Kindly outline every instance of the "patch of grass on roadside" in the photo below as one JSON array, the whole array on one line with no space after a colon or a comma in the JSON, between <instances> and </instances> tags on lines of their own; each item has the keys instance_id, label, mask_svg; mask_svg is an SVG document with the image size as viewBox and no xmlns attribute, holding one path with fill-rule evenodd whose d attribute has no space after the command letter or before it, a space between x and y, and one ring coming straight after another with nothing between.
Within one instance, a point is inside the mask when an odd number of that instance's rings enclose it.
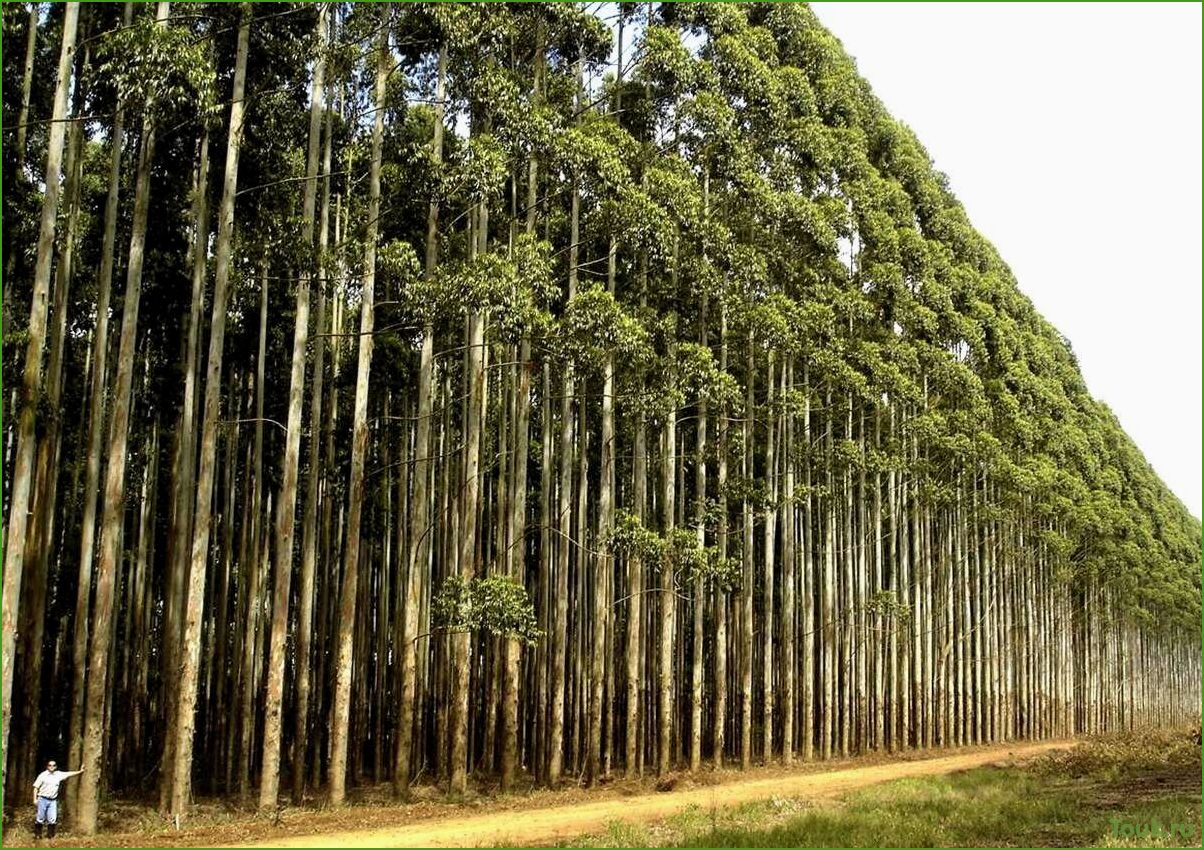
<instances>
[{"instance_id":1,"label":"patch of grass on roadside","mask_svg":"<svg viewBox=\"0 0 1204 850\"><path fill-rule=\"evenodd\" d=\"M752 829L727 826L683 836L675 846L735 847L1018 846L1092 846L1112 839L1113 819L1130 825L1191 823L1195 846L1199 846L1200 791L1177 790L1156 799L1137 799L1121 804L1093 782L1076 784L1034 775L1021 768L983 768L956 775L905 780L849 794L840 806L815 810L765 828Z\"/></svg>"},{"instance_id":2,"label":"patch of grass on roadside","mask_svg":"<svg viewBox=\"0 0 1204 850\"><path fill-rule=\"evenodd\" d=\"M837 802L813 806L800 799L773 799L727 808L706 809L695 806L653 825L613 824L606 833L579 837L571 845L599 847L840 847L1065 846L1139 847L1201 846L1201 760L1195 734L1155 732L1100 738L1014 766L980 768L955 774L901 780L851 792Z\"/></svg>"}]
</instances>

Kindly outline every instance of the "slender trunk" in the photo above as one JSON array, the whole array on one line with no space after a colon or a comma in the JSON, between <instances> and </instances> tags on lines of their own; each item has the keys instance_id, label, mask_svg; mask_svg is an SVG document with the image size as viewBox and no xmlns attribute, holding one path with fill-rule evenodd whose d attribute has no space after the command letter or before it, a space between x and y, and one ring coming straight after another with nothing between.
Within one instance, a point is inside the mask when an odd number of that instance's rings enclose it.
<instances>
[{"instance_id":1,"label":"slender trunk","mask_svg":"<svg viewBox=\"0 0 1204 850\"><path fill-rule=\"evenodd\" d=\"M72 656L74 664L69 742L68 765L78 765L82 759L84 714L94 545L107 386L108 333L119 196L121 156L124 142L124 112L120 109L115 113L110 140L111 149L108 190L106 201L100 271L98 276L96 320L91 355L92 368L88 420L88 452L81 525L78 579L74 623ZM77 808L79 783L69 784L69 810L75 812ZM132 15L132 4L127 1L125 10L127 24Z\"/></svg>"},{"instance_id":2,"label":"slender trunk","mask_svg":"<svg viewBox=\"0 0 1204 850\"><path fill-rule=\"evenodd\" d=\"M373 129L363 278L355 397L353 411L350 474L348 485L348 508L344 564L337 622L341 624L337 647L329 777L329 798L332 805L341 806L345 799L352 674L352 657L359 573L365 460L368 438L367 406L371 361L373 348L375 272L380 204L380 177L384 128L384 107L385 93L392 62L388 44L388 28L382 28L379 39L373 104L377 105Z\"/></svg>"},{"instance_id":3,"label":"slender trunk","mask_svg":"<svg viewBox=\"0 0 1204 850\"><path fill-rule=\"evenodd\" d=\"M720 582L716 582L713 591L715 627L714 652L713 758L716 769L723 767L727 706L727 661L729 649L727 631L727 590ZM717 425L717 453L716 492L719 503L717 538L718 556L726 562L728 555L729 516L727 491L728 481L728 430L730 426L730 412L725 399L720 410ZM726 374L728 366L727 331L727 310L720 304L720 372Z\"/></svg>"},{"instance_id":4,"label":"slender trunk","mask_svg":"<svg viewBox=\"0 0 1204 850\"><path fill-rule=\"evenodd\" d=\"M789 393L793 393L793 360L788 358L784 365L782 402L784 407L783 480L783 542L782 549L783 571L781 589L782 630L781 635L782 658L781 665L782 701L781 716L783 765L790 766L794 756L795 690L795 633L796 611L795 592L796 570L796 529L794 437L794 421Z\"/></svg>"},{"instance_id":5,"label":"slender trunk","mask_svg":"<svg viewBox=\"0 0 1204 850\"><path fill-rule=\"evenodd\" d=\"M559 781L562 767L565 708L565 673L568 615L568 572L572 535L571 498L572 486L573 426L572 403L574 392L573 364L564 363L562 390L558 521L560 536L557 569L556 615L552 635L552 700L547 783L554 787ZM571 197L567 298L571 300L576 293L578 276L580 193L575 183ZM578 60L576 71L578 86L577 101L580 101L581 60Z\"/></svg>"},{"instance_id":6,"label":"slender trunk","mask_svg":"<svg viewBox=\"0 0 1204 850\"><path fill-rule=\"evenodd\" d=\"M18 118L16 145L18 169L23 169L26 155L27 129L31 96L38 25L39 21L39 2L29 3L29 18L27 24L27 36L23 70L21 103Z\"/></svg>"},{"instance_id":7,"label":"slender trunk","mask_svg":"<svg viewBox=\"0 0 1204 850\"><path fill-rule=\"evenodd\" d=\"M525 572L528 457L532 371L530 336L524 335L519 348L518 377L514 403L515 421L515 437L512 477L514 490L509 519L509 548L506 553L507 574L512 580L522 583ZM512 788L519 757L519 702L520 646L513 638L504 638L504 654L503 735L500 784L502 793L508 793ZM528 164L526 208L526 231L528 236L534 237L537 197L537 160L533 155ZM540 102L544 48L542 21L537 21L535 50L536 62L533 97L536 106Z\"/></svg>"},{"instance_id":8,"label":"slender trunk","mask_svg":"<svg viewBox=\"0 0 1204 850\"><path fill-rule=\"evenodd\" d=\"M37 452L31 514L34 522L29 526L25 550L26 571L30 573L24 608L29 621L22 630L26 704L27 753L23 761L30 767L36 763L40 713L43 651L46 622L45 614L58 491L61 445L61 416L54 415L47 418ZM67 219L56 265L49 353L42 404L56 412L61 406L70 286L72 282L75 242L79 217L81 177L83 159L81 155L82 129L80 122L73 122L68 137L65 166L65 183ZM74 112L81 113L86 99L86 79L81 74L76 86ZM85 48L81 68L87 69L90 52Z\"/></svg>"},{"instance_id":9,"label":"slender trunk","mask_svg":"<svg viewBox=\"0 0 1204 850\"><path fill-rule=\"evenodd\" d=\"M85 770L80 782L77 818L81 832L94 835L97 821L104 736L106 691L113 626L113 603L120 565L124 519L125 473L139 302L149 204L151 165L154 153L155 127L151 119L147 117L144 121L135 191L135 202L127 271L127 280L112 410L96 590L93 619L93 640L90 648L81 768ZM163 26L169 14L169 3L159 3L155 14Z\"/></svg>"},{"instance_id":10,"label":"slender trunk","mask_svg":"<svg viewBox=\"0 0 1204 850\"><path fill-rule=\"evenodd\" d=\"M2 619L3 733L4 775L7 776L8 735L11 723L12 687L26 541L33 481L34 452L37 440L35 429L38 404L42 388L42 362L47 323L49 286L57 216L69 90L79 13L79 3L68 3L64 15L58 73L48 137L47 160L44 178L46 188L42 206L18 418L16 455L13 468L4 564Z\"/></svg>"},{"instance_id":11,"label":"slender trunk","mask_svg":"<svg viewBox=\"0 0 1204 850\"><path fill-rule=\"evenodd\" d=\"M319 516L318 507L319 492L324 478L324 457L322 452L323 392L326 343L319 340L314 347L314 361L310 405L311 410L309 448L310 468L303 511L303 532L299 581L296 650L296 695L294 711L293 772L292 797L295 805L304 799L309 732L311 673L311 656ZM326 108L322 172L323 176L323 193L318 238L318 256L323 258L329 246L330 178L332 148L332 111ZM325 333L327 325L327 284L325 263L318 262L317 267L318 302L315 325L319 334Z\"/></svg>"},{"instance_id":12,"label":"slender trunk","mask_svg":"<svg viewBox=\"0 0 1204 850\"><path fill-rule=\"evenodd\" d=\"M815 551L817 531L813 516L811 404L810 385L807 364L803 365L803 393L804 397L803 424L803 481L806 497L803 503L803 544L802 583L803 629L801 674L802 680L802 725L801 730L803 749L802 756L804 760L811 760L814 755L815 717L814 696L815 674L815 623L816 588Z\"/></svg>"},{"instance_id":13,"label":"slender trunk","mask_svg":"<svg viewBox=\"0 0 1204 850\"><path fill-rule=\"evenodd\" d=\"M893 628L879 610L874 613L872 620L875 637L874 693L874 714L875 720L874 747L880 749L885 747L887 719L885 666L887 662L886 653L887 640L884 631L888 628ZM874 579L873 585L875 593L885 591L883 555L882 487L881 472L876 469L874 475L873 513ZM875 452L881 452L880 411L874 410L874 440Z\"/></svg>"},{"instance_id":14,"label":"slender trunk","mask_svg":"<svg viewBox=\"0 0 1204 850\"><path fill-rule=\"evenodd\" d=\"M597 540L602 551L594 556L595 570L593 581L593 620L592 624L589 729L590 746L588 775L591 786L597 784L601 771L602 708L604 679L605 651L608 604L606 597L607 576L612 572L611 556L605 541L609 539L614 522L615 431L614 424L614 383L615 363L613 353L609 353L604 365L601 407L601 459ZM617 246L613 236L610 241L608 253L608 289L614 294Z\"/></svg>"},{"instance_id":15,"label":"slender trunk","mask_svg":"<svg viewBox=\"0 0 1204 850\"><path fill-rule=\"evenodd\" d=\"M263 608L261 587L264 580L270 551L270 535L262 532L263 528L270 526L272 515L272 495L263 496L260 482L262 471L259 464L252 460L255 473L254 493L249 506L254 513L254 525L247 564L246 604L242 626L242 653L240 665L242 676L238 714L239 744L237 754L237 789L239 796L244 798L249 794L253 762L252 741L255 726L255 698L259 652L260 616ZM261 458L261 435L256 434L255 458Z\"/></svg>"},{"instance_id":16,"label":"slender trunk","mask_svg":"<svg viewBox=\"0 0 1204 850\"><path fill-rule=\"evenodd\" d=\"M398 720L398 742L394 781L394 794L404 797L408 794L413 748L412 732L416 686L418 598L422 575L429 567L431 546L430 542L428 481L430 477L430 424L432 408L434 342L434 326L429 321L424 328L419 372L418 405L414 454L414 492L409 541L407 591L403 615L402 662L402 689ZM431 150L435 164L442 162L444 109L447 50L445 45L440 49L436 91L435 117ZM439 203L433 200L428 207L425 268L426 279L432 279L437 269Z\"/></svg>"},{"instance_id":17,"label":"slender trunk","mask_svg":"<svg viewBox=\"0 0 1204 850\"><path fill-rule=\"evenodd\" d=\"M703 687L703 659L705 587L701 576L696 576L693 581L691 676L690 702L691 708L690 770L696 772L701 768L702 745ZM697 508L696 527L697 541L700 549L704 549L706 541L706 463L707 407L704 399L699 405L696 441L695 496ZM704 296L702 344L706 346L705 313L705 300Z\"/></svg>"},{"instance_id":18,"label":"slender trunk","mask_svg":"<svg viewBox=\"0 0 1204 850\"><path fill-rule=\"evenodd\" d=\"M269 267L266 259L260 259L260 274L261 279L258 346L256 358L254 427L254 448L251 473L253 484L253 493L251 498L252 520L247 568L250 588L243 634L243 669L246 673L240 694L240 736L238 782L239 795L245 797L249 794L253 761L252 740L255 724L254 705L257 687L259 618L262 608L260 594L261 583L267 579L271 512L262 508L266 497L270 503L270 495L265 495L263 466L265 371L269 282Z\"/></svg>"},{"instance_id":19,"label":"slender trunk","mask_svg":"<svg viewBox=\"0 0 1204 850\"><path fill-rule=\"evenodd\" d=\"M634 553L628 556L627 593L628 597L626 664L626 718L625 771L627 778L636 777L641 761L641 753L638 747L641 718L640 706L641 676L643 602L645 589L642 558ZM633 510L637 519L644 524L647 499L647 461L645 413L641 407L635 413L632 471ZM639 282L642 301L646 300L648 284L648 259L646 253L640 253Z\"/></svg>"},{"instance_id":20,"label":"slender trunk","mask_svg":"<svg viewBox=\"0 0 1204 850\"><path fill-rule=\"evenodd\" d=\"M831 392L829 388L825 402L826 420L825 473L828 494L821 501L824 518L824 545L819 622L822 636L822 690L820 698L820 712L822 716L821 753L824 759L831 759L836 708L835 675L836 654L835 569L835 513L833 493L831 415L832 407Z\"/></svg>"},{"instance_id":21,"label":"slender trunk","mask_svg":"<svg viewBox=\"0 0 1204 850\"><path fill-rule=\"evenodd\" d=\"M190 795L203 602L212 520L212 497L224 346L239 156L243 132L245 82L252 8L248 2L241 8L221 201L219 207L215 262L215 279L198 468L199 472L190 567L185 608L185 618L179 676L180 687L173 733L176 737L174 764L169 767L174 774L170 812L179 818L185 815Z\"/></svg>"},{"instance_id":22,"label":"slender trunk","mask_svg":"<svg viewBox=\"0 0 1204 850\"><path fill-rule=\"evenodd\" d=\"M274 588L269 658L268 663L259 805L261 809L275 807L278 795L281 729L289 600L291 588L295 515L300 457L306 350L309 336L310 269L306 266L298 279L283 477L277 510L278 518ZM305 249L310 249L313 243L319 151L325 77L326 6L319 6L315 35L318 52L311 83L311 99L305 187L303 197L302 239Z\"/></svg>"},{"instance_id":23,"label":"slender trunk","mask_svg":"<svg viewBox=\"0 0 1204 850\"><path fill-rule=\"evenodd\" d=\"M484 347L484 315L475 311L468 318L467 384L467 413L465 442L462 501L460 548L460 577L466 585L470 584L476 572L477 550L480 452L485 386ZM467 787L469 686L471 635L467 632L459 632L452 636L455 674L453 679L451 777L450 790L452 794L463 794Z\"/></svg>"},{"instance_id":24,"label":"slender trunk","mask_svg":"<svg viewBox=\"0 0 1204 850\"><path fill-rule=\"evenodd\" d=\"M674 563L662 564L660 572L660 613L659 656L658 775L665 775L671 768L671 735L674 717L674 706L672 696L676 598ZM676 507L676 408L665 411L662 435L662 528L665 539L670 540L675 527Z\"/></svg>"},{"instance_id":25,"label":"slender trunk","mask_svg":"<svg viewBox=\"0 0 1204 850\"><path fill-rule=\"evenodd\" d=\"M184 368L184 391L176 439L176 454L173 476L172 512L168 552L169 575L164 616L165 667L170 670L178 668L182 625L183 596L187 582L192 536L195 491L194 484L196 469L196 405L197 373L209 232L208 205L209 133L204 130L200 143L193 198L192 285ZM177 681L166 682L165 718L173 718L178 694ZM165 811L170 804L172 772L162 771L160 787L160 808ZM165 740L163 764L172 764L174 757L174 736L167 735Z\"/></svg>"},{"instance_id":26,"label":"slender trunk","mask_svg":"<svg viewBox=\"0 0 1204 850\"><path fill-rule=\"evenodd\" d=\"M775 559L775 539L777 519L777 491L778 483L775 454L776 421L773 396L775 388L774 355L771 351L768 358L766 383L767 393L765 464L765 477L768 489L769 503L765 518L764 539L763 617L762 626L762 760L768 765L772 756L774 695L773 690L773 651Z\"/></svg>"},{"instance_id":27,"label":"slender trunk","mask_svg":"<svg viewBox=\"0 0 1204 850\"><path fill-rule=\"evenodd\" d=\"M743 477L746 490L743 501L743 540L742 551L743 577L740 594L741 617L740 622L741 718L741 767L746 770L751 767L752 752L753 623L754 527L753 507L747 488L753 477L753 457L754 435L753 431L755 370L752 338L747 341L746 362L746 397L743 415Z\"/></svg>"},{"instance_id":28,"label":"slender trunk","mask_svg":"<svg viewBox=\"0 0 1204 850\"><path fill-rule=\"evenodd\" d=\"M539 584L539 612L541 629L549 637L553 635L551 607L552 603L553 557L552 534L554 525L553 506L553 437L551 395L552 388L550 363L545 359L542 372L541 399L541 455L540 486L541 502ZM537 779L543 779L545 768L548 763L548 701L549 659L548 640L543 640L537 649L535 746L532 750L532 763Z\"/></svg>"}]
</instances>

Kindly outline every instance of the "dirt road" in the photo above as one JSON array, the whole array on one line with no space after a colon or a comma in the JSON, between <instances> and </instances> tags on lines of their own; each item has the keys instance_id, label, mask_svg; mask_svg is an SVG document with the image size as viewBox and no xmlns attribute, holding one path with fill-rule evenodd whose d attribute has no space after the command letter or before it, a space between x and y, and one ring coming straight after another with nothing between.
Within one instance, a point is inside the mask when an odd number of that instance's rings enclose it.
<instances>
[{"instance_id":1,"label":"dirt road","mask_svg":"<svg viewBox=\"0 0 1204 850\"><path fill-rule=\"evenodd\" d=\"M404 847L489 846L501 843L535 846L598 830L615 821L644 822L664 818L690 806L727 806L770 797L826 798L869 785L892 780L953 772L1016 758L1029 757L1052 749L1069 746L1070 742L1015 743L961 754L837 770L742 780L676 792L655 793L551 807L449 818L429 819L390 828L336 832L287 838L245 846L272 847L310 847L339 846L400 848Z\"/></svg>"}]
</instances>

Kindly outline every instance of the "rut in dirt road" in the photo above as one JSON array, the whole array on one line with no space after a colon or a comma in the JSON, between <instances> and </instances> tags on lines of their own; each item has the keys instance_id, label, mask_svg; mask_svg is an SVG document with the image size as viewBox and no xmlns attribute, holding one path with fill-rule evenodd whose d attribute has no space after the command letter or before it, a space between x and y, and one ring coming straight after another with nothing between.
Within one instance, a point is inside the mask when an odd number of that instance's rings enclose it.
<instances>
[{"instance_id":1,"label":"rut in dirt road","mask_svg":"<svg viewBox=\"0 0 1204 850\"><path fill-rule=\"evenodd\" d=\"M861 787L894 780L935 775L970 769L1012 758L1025 758L1072 744L1068 740L995 747L963 754L831 771L738 781L666 794L653 794L531 810L509 811L469 817L428 820L392 828L316 834L247 845L258 847L310 847L333 846L377 847L475 847L511 843L523 846L537 846L601 829L614 821L645 822L664 818L693 805L704 807L726 806L773 797L828 798Z\"/></svg>"}]
</instances>

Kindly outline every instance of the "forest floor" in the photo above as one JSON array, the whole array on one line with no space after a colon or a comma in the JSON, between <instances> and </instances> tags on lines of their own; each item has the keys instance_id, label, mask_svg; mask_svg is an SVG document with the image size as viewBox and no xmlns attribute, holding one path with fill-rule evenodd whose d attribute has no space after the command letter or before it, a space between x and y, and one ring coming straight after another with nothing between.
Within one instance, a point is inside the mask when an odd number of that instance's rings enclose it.
<instances>
[{"instance_id":1,"label":"forest floor","mask_svg":"<svg viewBox=\"0 0 1204 850\"><path fill-rule=\"evenodd\" d=\"M260 843L255 846L290 847L341 846L369 847L512 846L546 846L584 835L586 847L596 840L606 841L595 833L602 829L617 837L626 835L625 826L656 821L681 812L712 812L750 802L786 798L825 799L859 788L896 779L940 775L1018 757L1029 757L1067 745L1065 741L1017 744L929 758L795 774L773 771L774 775L740 778L701 787L683 788L576 804L429 821L390 828L304 836ZM644 846L639 842L631 843L620 838L617 846Z\"/></svg>"},{"instance_id":2,"label":"forest floor","mask_svg":"<svg viewBox=\"0 0 1204 850\"><path fill-rule=\"evenodd\" d=\"M533 846L584 841L586 847L609 843L632 847L666 842L656 840L657 824L677 816L702 813L713 828L718 826L719 814L789 799L794 810L885 782L943 776L995 764L1023 761L1073 746L1073 742L1053 741L900 753L872 753L848 759L757 767L749 771L704 768L699 774L678 773L661 780L648 776L641 780L616 779L592 790L576 786L554 790L536 789L498 797L486 787L454 801L432 784L415 789L415 801L403 805L389 801L387 785L369 786L352 793L352 805L340 809L290 808L259 816L228 801L200 801L184 829L176 830L148 804L116 801L102 813L101 833L87 841L64 828L56 842L42 841L38 846L109 847L257 846L296 847L342 846L408 847L520 845ZM33 837L26 819L32 820L32 812L6 817L3 846L33 846ZM638 839L623 829L651 825L654 831ZM1200 770L1195 773L1198 805ZM772 818L760 818L768 826Z\"/></svg>"}]
</instances>

